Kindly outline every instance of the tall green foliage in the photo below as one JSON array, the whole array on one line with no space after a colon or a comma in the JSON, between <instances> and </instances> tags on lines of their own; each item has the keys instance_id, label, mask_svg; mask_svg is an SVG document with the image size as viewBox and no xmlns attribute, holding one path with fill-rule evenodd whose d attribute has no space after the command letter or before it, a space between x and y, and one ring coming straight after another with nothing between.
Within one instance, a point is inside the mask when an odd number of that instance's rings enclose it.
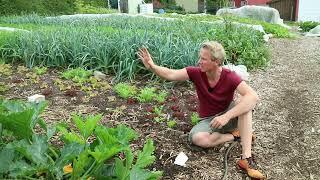
<instances>
[{"instance_id":1,"label":"tall green foliage","mask_svg":"<svg viewBox=\"0 0 320 180\"><path fill-rule=\"evenodd\" d=\"M235 31L226 31L223 24L202 22L193 20L187 21L176 20L172 21L139 17L122 17L113 15L107 18L87 19L82 17L80 21L73 19L52 18L48 19L34 17L0 18L0 22L16 24L23 27L25 23L37 25L40 27L29 33L16 34L15 37L11 37L0 49L0 54L2 58L9 61L18 60L23 62L30 67L41 65L51 66L78 67L83 67L87 69L99 69L106 72L116 74L115 79L133 79L137 73L142 73L146 72L143 66L137 60L136 52L140 47L144 46L148 47L156 63L167 67L177 69L196 64L200 45L203 41L210 40L215 40L223 43L226 47L229 61L234 63L248 65L249 69L264 66L268 60L266 47L262 40L262 34L252 29L246 28L235 28ZM52 29L41 29L42 26L47 27L51 25Z\"/></svg>"},{"instance_id":2,"label":"tall green foliage","mask_svg":"<svg viewBox=\"0 0 320 180\"><path fill-rule=\"evenodd\" d=\"M319 25L320 25L320 22L310 21L306 21L304 22L299 22L299 26L303 32L307 32Z\"/></svg>"},{"instance_id":3,"label":"tall green foliage","mask_svg":"<svg viewBox=\"0 0 320 180\"><path fill-rule=\"evenodd\" d=\"M73 0L27 0L29 1L21 0L0 0L0 10L1 8L0 14L3 15L9 15L28 14L32 13L45 14L72 14L75 10L75 5Z\"/></svg>"},{"instance_id":4,"label":"tall green foliage","mask_svg":"<svg viewBox=\"0 0 320 180\"><path fill-rule=\"evenodd\" d=\"M226 22L226 24L220 28L215 29L208 32L208 35L217 39L221 42L227 52L227 56L226 59L227 63L240 64L244 65L249 69L253 69L259 67L263 67L267 65L269 57L270 56L269 51L264 44L262 37L262 33L256 31L252 31L245 27L239 27L234 25L230 22Z\"/></svg>"}]
</instances>

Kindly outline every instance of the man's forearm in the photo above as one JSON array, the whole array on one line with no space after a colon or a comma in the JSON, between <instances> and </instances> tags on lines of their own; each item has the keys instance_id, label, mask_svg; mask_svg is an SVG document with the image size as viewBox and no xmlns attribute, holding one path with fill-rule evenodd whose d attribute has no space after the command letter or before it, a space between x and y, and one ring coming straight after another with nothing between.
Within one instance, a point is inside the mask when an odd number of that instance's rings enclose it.
<instances>
[{"instance_id":1,"label":"man's forearm","mask_svg":"<svg viewBox=\"0 0 320 180\"><path fill-rule=\"evenodd\" d=\"M249 95L247 96L243 96L238 104L237 104L231 109L224 114L229 117L231 119L239 116L245 113L250 111L254 108L257 103L258 99L258 97L253 95Z\"/></svg>"},{"instance_id":2,"label":"man's forearm","mask_svg":"<svg viewBox=\"0 0 320 180\"><path fill-rule=\"evenodd\" d=\"M172 72L172 70L168 68L160 66L153 64L150 67L150 68L154 73L162 78L167 80L171 80L170 77L170 76Z\"/></svg>"}]
</instances>

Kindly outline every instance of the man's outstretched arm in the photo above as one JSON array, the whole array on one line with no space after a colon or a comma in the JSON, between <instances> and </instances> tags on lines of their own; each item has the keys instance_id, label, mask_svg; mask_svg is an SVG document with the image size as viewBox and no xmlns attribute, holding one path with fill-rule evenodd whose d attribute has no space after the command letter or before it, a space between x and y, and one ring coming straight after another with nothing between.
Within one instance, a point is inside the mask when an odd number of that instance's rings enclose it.
<instances>
[{"instance_id":1,"label":"man's outstretched arm","mask_svg":"<svg viewBox=\"0 0 320 180\"><path fill-rule=\"evenodd\" d=\"M141 60L146 68L151 70L156 74L162 78L171 81L178 81L189 80L189 77L187 73L186 68L181 69L177 70L171 69L164 67L156 65L153 61L151 56L146 48L140 48L138 52L139 59Z\"/></svg>"}]
</instances>

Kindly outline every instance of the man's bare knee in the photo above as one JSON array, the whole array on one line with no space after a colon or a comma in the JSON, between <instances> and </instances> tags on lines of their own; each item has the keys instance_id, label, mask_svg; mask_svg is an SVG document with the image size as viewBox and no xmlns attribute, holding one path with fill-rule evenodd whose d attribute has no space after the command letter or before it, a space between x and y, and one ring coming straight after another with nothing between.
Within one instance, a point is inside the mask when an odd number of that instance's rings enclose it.
<instances>
[{"instance_id":1,"label":"man's bare knee","mask_svg":"<svg viewBox=\"0 0 320 180\"><path fill-rule=\"evenodd\" d=\"M193 135L192 140L193 144L194 144L201 147L205 148L210 147L210 134L206 132L198 132L200 133L195 133L197 134Z\"/></svg>"},{"instance_id":2,"label":"man's bare knee","mask_svg":"<svg viewBox=\"0 0 320 180\"><path fill-rule=\"evenodd\" d=\"M192 140L193 144L194 144L201 147L206 148L213 147L214 141L218 138L216 133L211 134L206 132L198 132L200 133L196 133L192 138Z\"/></svg>"}]
</instances>

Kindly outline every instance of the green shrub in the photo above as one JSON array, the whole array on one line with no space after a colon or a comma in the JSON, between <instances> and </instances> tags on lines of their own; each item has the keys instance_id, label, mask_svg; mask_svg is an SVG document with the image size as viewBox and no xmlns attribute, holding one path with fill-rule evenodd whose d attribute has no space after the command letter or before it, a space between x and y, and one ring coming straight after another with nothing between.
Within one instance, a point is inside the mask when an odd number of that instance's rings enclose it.
<instances>
[{"instance_id":1,"label":"green shrub","mask_svg":"<svg viewBox=\"0 0 320 180\"><path fill-rule=\"evenodd\" d=\"M267 22L254 19L248 18L239 17L235 16L226 15L222 17L229 21L234 21L242 23L251 24L262 25L266 33L270 33L275 35L275 37L284 38L288 38L292 37L288 29L280 25L276 24L269 23Z\"/></svg>"},{"instance_id":2,"label":"green shrub","mask_svg":"<svg viewBox=\"0 0 320 180\"><path fill-rule=\"evenodd\" d=\"M75 6L73 0L53 0L55 1L49 0L31 0L27 1L23 0L1 0L0 6L1 12L0 10L0 14L5 15L15 15L26 14L35 13L44 15L45 14L72 14L75 10Z\"/></svg>"},{"instance_id":3,"label":"green shrub","mask_svg":"<svg viewBox=\"0 0 320 180\"><path fill-rule=\"evenodd\" d=\"M163 105L161 106L155 106L154 109L154 113L158 116L162 116L163 114L163 110L164 106Z\"/></svg>"},{"instance_id":4,"label":"green shrub","mask_svg":"<svg viewBox=\"0 0 320 180\"><path fill-rule=\"evenodd\" d=\"M12 66L10 64L6 64L1 62L0 65L0 76L8 76L12 75Z\"/></svg>"},{"instance_id":5,"label":"green shrub","mask_svg":"<svg viewBox=\"0 0 320 180\"><path fill-rule=\"evenodd\" d=\"M238 27L234 25L233 26L230 22L219 28L212 30L208 33L212 38L210 39L218 39L222 44L227 52L226 63L230 63L238 65L239 64L245 65L249 69L253 69L259 67L263 67L267 65L269 59L270 53L266 47L262 38L262 33L250 29L246 27Z\"/></svg>"},{"instance_id":6,"label":"green shrub","mask_svg":"<svg viewBox=\"0 0 320 180\"><path fill-rule=\"evenodd\" d=\"M76 13L87 14L104 14L117 13L118 11L114 9L109 9L105 8L106 6L106 1L102 1L84 0L77 0L75 1L76 7Z\"/></svg>"},{"instance_id":7,"label":"green shrub","mask_svg":"<svg viewBox=\"0 0 320 180\"><path fill-rule=\"evenodd\" d=\"M306 22L301 22L299 23L299 27L301 28L303 32L309 32L310 30L314 28L318 25L320 25L320 24L319 22L309 21L304 21Z\"/></svg>"},{"instance_id":8,"label":"green shrub","mask_svg":"<svg viewBox=\"0 0 320 180\"><path fill-rule=\"evenodd\" d=\"M102 7L106 8L108 6L107 1L108 0L83 0L83 2L85 5L89 5L95 7Z\"/></svg>"}]
</instances>

